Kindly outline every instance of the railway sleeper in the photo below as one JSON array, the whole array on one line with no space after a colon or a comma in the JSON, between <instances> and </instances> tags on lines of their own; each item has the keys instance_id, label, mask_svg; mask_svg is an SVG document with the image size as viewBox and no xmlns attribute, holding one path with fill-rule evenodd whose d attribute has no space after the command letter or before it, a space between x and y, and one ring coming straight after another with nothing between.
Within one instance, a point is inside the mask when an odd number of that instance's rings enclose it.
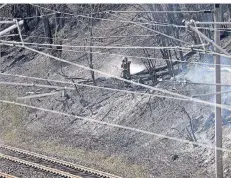
<instances>
[{"instance_id":1,"label":"railway sleeper","mask_svg":"<svg viewBox=\"0 0 231 178\"><path fill-rule=\"evenodd\" d=\"M40 165L36 163L34 163L19 159L19 158L14 157L0 153L0 157L2 158L16 163L23 164L29 167L33 167L40 170L44 172L46 172L54 174L59 174L64 177L77 178L82 178L79 176L70 174L70 173L58 170L51 168L41 165Z\"/></svg>"},{"instance_id":2,"label":"railway sleeper","mask_svg":"<svg viewBox=\"0 0 231 178\"><path fill-rule=\"evenodd\" d=\"M74 165L73 163L69 163L61 160L56 160L56 158L50 158L47 156L40 155L36 153L35 153L20 149L11 147L10 146L0 145L0 148L4 148L4 149L13 151L21 154L25 154L25 155L37 158L43 160L53 163L68 167L85 173L99 176L103 178L122 178L118 176L117 176L107 173L96 170L93 170L89 168L78 165Z\"/></svg>"}]
</instances>

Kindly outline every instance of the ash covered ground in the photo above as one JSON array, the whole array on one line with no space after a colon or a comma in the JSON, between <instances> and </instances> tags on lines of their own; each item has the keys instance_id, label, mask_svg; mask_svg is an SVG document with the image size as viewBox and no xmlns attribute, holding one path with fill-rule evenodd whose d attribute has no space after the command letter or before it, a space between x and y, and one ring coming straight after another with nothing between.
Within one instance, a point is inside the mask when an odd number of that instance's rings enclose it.
<instances>
[{"instance_id":1,"label":"ash covered ground","mask_svg":"<svg viewBox=\"0 0 231 178\"><path fill-rule=\"evenodd\" d=\"M10 106L6 104L1 104L1 123L0 128L1 142L30 150L57 157L124 177L158 177L162 178L215 177L214 166L214 150L204 148L154 136L116 128L74 118L32 109L28 109L16 106ZM190 101L187 101L135 94L78 86L79 95L76 90L66 91L68 99L63 96L61 92L55 95L18 101L31 105L107 122L140 129L182 139L191 141L190 119L195 135L196 141L210 145L214 144L214 107L208 106ZM82 78L74 81L87 81L90 77L90 72L86 70L58 62L50 58L15 47L5 47L1 49L6 53L0 58L2 72L67 81L63 76L65 75ZM200 65L189 65L188 69L166 82L159 82L155 87L190 96L214 92L216 87L177 82L187 80L191 82L214 83L214 68ZM93 60L94 68L120 77L120 68L122 57L114 55L105 55L93 54ZM18 96L24 96L32 93L45 93L57 90L33 87L11 86L1 86L1 97L9 100L14 99ZM129 88L125 87L123 82L96 73L96 81L99 86L163 95L163 93L152 91L133 85ZM73 25L67 23L59 34L60 38L66 37L71 40L66 40L65 45L82 45L81 38L89 34L85 32L76 30ZM222 110L223 126L223 136L224 148L230 148L230 133L231 119L230 112ZM83 65L88 66L86 57L79 58L83 54L65 51L64 47L61 58ZM0 76L1 81L24 82L51 85L58 84L54 82L34 81L29 79L17 78L6 76ZM124 30L115 32L108 30L106 35L124 35L142 32L142 28L128 27ZM136 73L146 69L139 59L128 58L132 61L131 72ZM230 154L224 152L224 169L226 177L231 177ZM222 72L222 79L225 84L230 84L230 69L223 67ZM108 23L102 21L96 24L94 30L94 35L99 36L103 27ZM140 52L124 50L110 50L111 53L116 53L136 56ZM230 97L228 93L222 95L224 104L231 105ZM139 45L140 39L122 40L118 43L122 45L134 41ZM214 103L214 95L200 98ZM36 30L30 35L42 35L42 29ZM166 62L159 60L156 65L161 66ZM110 29L119 25L115 22L110 25ZM223 87L223 91L228 91L230 87ZM198 61L198 55L192 58ZM15 59L20 59L15 63L11 64ZM42 49L48 53L50 49ZM34 40L29 37L24 40ZM113 42L108 39L107 43ZM58 86L65 86L63 83Z\"/></svg>"}]
</instances>

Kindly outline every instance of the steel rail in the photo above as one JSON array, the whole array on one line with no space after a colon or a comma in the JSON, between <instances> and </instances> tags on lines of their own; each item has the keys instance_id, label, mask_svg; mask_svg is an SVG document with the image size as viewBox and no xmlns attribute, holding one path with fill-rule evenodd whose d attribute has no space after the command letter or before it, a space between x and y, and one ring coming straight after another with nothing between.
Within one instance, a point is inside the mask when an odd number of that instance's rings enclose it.
<instances>
[{"instance_id":1,"label":"steel rail","mask_svg":"<svg viewBox=\"0 0 231 178\"><path fill-rule=\"evenodd\" d=\"M31 157L37 158L50 162L60 165L72 168L78 170L82 172L85 172L89 174L103 177L108 178L121 178L121 177L108 173L93 169L79 165L65 161L61 160L56 158L50 157L36 153L25 150L19 148L13 147L6 145L0 145L0 149L1 148L18 153L24 154Z\"/></svg>"},{"instance_id":2,"label":"steel rail","mask_svg":"<svg viewBox=\"0 0 231 178\"><path fill-rule=\"evenodd\" d=\"M14 176L6 173L0 172L0 178L18 178Z\"/></svg>"},{"instance_id":3,"label":"steel rail","mask_svg":"<svg viewBox=\"0 0 231 178\"><path fill-rule=\"evenodd\" d=\"M8 160L13 162L22 164L33 168L38 169L42 171L52 173L56 175L58 175L69 178L82 178L82 177L68 173L69 172L66 172L52 168L46 167L46 166L35 163L20 159L19 158L4 154L0 153L0 158Z\"/></svg>"}]
</instances>

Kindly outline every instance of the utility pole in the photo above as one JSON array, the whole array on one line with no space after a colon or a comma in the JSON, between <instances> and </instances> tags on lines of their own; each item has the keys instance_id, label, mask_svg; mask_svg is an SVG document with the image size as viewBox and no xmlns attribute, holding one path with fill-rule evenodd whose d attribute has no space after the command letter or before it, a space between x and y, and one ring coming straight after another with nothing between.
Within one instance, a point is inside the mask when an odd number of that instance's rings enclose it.
<instances>
[{"instance_id":1,"label":"utility pole","mask_svg":"<svg viewBox=\"0 0 231 178\"><path fill-rule=\"evenodd\" d=\"M90 42L90 47L89 62L89 66L92 70L93 69L93 65L92 60L93 60L92 47L91 47L93 44L92 39L93 33L92 31L93 29L92 30L93 26L92 9L92 4L90 4L90 13L91 11L90 18L91 16L90 21L89 27L90 25L89 29L90 35L90 40L89 38ZM91 74L94 85L96 85L95 77L94 72L95 71L91 71Z\"/></svg>"},{"instance_id":2,"label":"utility pole","mask_svg":"<svg viewBox=\"0 0 231 178\"><path fill-rule=\"evenodd\" d=\"M217 29L219 28L221 23L220 20L220 11L219 4L215 4L214 9L214 22L210 22L214 24L214 42L212 41L205 35L191 25L193 21L191 22L190 22L185 21L186 27L195 32L208 42L212 44L213 44L215 53L223 53L227 55L231 55L229 53L220 46L220 31ZM218 148L222 148L222 123L221 112L221 108L216 106L215 109L215 139L216 147ZM216 171L216 178L223 178L223 154L221 150L215 149L215 153ZM220 55L215 54L217 55L214 55L215 71L215 83L221 83L221 78L220 59ZM221 85L216 85L216 104L221 104ZM201 24L199 23L195 22L197 23L195 24Z\"/></svg>"},{"instance_id":3,"label":"utility pole","mask_svg":"<svg viewBox=\"0 0 231 178\"><path fill-rule=\"evenodd\" d=\"M216 147L222 148L222 126L221 109L220 107L216 107L215 110L215 137ZM214 11L214 30L215 28L214 35L214 40L217 45L220 46L220 34L219 30L216 30L221 26L215 22L220 22L220 11L219 4L215 4ZM219 150L215 149L215 153L216 169L216 178L223 178L223 154L221 150ZM220 55L216 55L214 56L215 70L215 83L221 83L221 78L220 59ZM221 104L221 85L216 85L216 104ZM218 53L220 52L218 48L215 48L215 52Z\"/></svg>"}]
</instances>

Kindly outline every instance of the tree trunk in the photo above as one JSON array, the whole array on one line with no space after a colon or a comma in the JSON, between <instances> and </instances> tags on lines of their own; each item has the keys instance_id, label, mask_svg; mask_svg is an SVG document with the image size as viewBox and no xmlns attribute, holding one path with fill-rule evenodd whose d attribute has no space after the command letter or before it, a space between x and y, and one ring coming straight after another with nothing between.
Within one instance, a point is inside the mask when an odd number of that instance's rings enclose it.
<instances>
[{"instance_id":1,"label":"tree trunk","mask_svg":"<svg viewBox=\"0 0 231 178\"><path fill-rule=\"evenodd\" d=\"M36 6L36 23L38 24L40 20L40 17L39 16L41 15L38 8Z\"/></svg>"},{"instance_id":2,"label":"tree trunk","mask_svg":"<svg viewBox=\"0 0 231 178\"><path fill-rule=\"evenodd\" d=\"M90 21L90 25L89 29L90 33L90 47L89 62L89 66L92 70L93 68L93 62L92 64L93 58L92 50L91 46L93 45L92 40L92 35L93 37L92 30L93 26L92 11L92 5L90 5L91 7L91 18L89 19ZM91 71L91 74L94 85L96 85L95 76L93 71Z\"/></svg>"},{"instance_id":3,"label":"tree trunk","mask_svg":"<svg viewBox=\"0 0 231 178\"><path fill-rule=\"evenodd\" d=\"M60 20L61 14L61 13L55 13L55 17L56 27L55 26L57 33L61 28Z\"/></svg>"},{"instance_id":4,"label":"tree trunk","mask_svg":"<svg viewBox=\"0 0 231 178\"><path fill-rule=\"evenodd\" d=\"M53 43L51 29L50 25L49 20L45 15L42 19L43 19L44 28L45 36L47 37L47 41L50 45L51 44Z\"/></svg>"},{"instance_id":5,"label":"tree trunk","mask_svg":"<svg viewBox=\"0 0 231 178\"><path fill-rule=\"evenodd\" d=\"M231 21L231 4L228 4L228 11L229 17L229 21Z\"/></svg>"}]
</instances>

